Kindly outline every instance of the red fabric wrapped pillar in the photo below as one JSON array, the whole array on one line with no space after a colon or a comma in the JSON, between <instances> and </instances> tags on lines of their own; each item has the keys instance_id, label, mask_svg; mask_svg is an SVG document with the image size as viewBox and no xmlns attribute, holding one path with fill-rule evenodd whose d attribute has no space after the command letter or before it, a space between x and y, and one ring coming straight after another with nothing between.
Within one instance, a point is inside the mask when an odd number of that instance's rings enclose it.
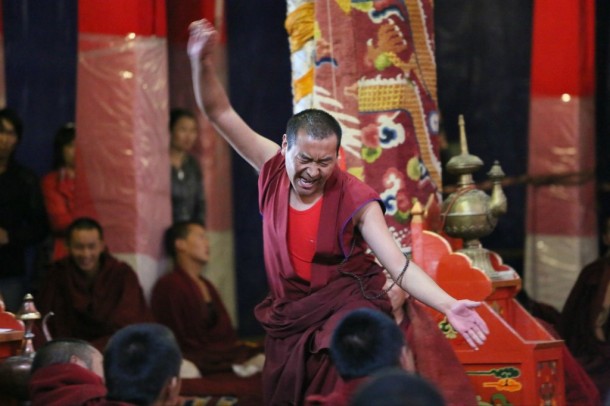
<instances>
[{"instance_id":1,"label":"red fabric wrapped pillar","mask_svg":"<svg viewBox=\"0 0 610 406\"><path fill-rule=\"evenodd\" d=\"M148 293L160 270L159 262L162 254L162 233L171 223L167 127L168 117L167 67L165 2L160 0L84 0L79 2L79 27L76 129L77 169L75 204L79 215L87 215L97 218L105 229L105 239L111 252L130 262L139 275L144 290Z\"/></svg>"},{"instance_id":2,"label":"red fabric wrapped pillar","mask_svg":"<svg viewBox=\"0 0 610 406\"><path fill-rule=\"evenodd\" d=\"M581 268L597 256L596 220L594 178L595 157L594 124L594 0L536 0L534 10L531 85L529 150L529 175L533 177L551 176L551 182L531 185L528 190L527 240L526 255L526 289L537 299L561 308Z\"/></svg>"}]
</instances>

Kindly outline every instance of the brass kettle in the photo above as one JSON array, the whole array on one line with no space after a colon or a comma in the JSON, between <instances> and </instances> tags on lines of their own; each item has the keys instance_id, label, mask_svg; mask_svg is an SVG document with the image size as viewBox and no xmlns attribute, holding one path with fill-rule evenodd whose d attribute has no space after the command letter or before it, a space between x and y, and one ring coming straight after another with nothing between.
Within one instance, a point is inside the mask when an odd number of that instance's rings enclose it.
<instances>
[{"instance_id":1,"label":"brass kettle","mask_svg":"<svg viewBox=\"0 0 610 406\"><path fill-rule=\"evenodd\" d=\"M475 187L472 174L483 166L483 161L476 156L469 154L466 136L464 117L460 114L459 119L461 154L451 158L446 166L448 172L459 176L458 185L458 190L447 197L441 207L441 215L444 231L451 237L464 239L464 248L459 251L469 256L473 262L474 266L486 272L490 277L494 278L498 276L492 268L487 251L482 248L479 238L489 235L495 228L499 217L507 212L507 201L501 185L501 180L505 176L497 160L495 161L488 175L493 184L491 196Z\"/></svg>"}]
</instances>

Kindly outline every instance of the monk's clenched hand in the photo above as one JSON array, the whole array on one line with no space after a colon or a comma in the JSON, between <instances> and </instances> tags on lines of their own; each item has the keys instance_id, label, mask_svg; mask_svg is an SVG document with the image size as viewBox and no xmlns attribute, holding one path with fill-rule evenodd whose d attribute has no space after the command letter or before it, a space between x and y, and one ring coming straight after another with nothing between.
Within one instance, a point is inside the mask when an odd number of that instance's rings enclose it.
<instances>
[{"instance_id":1,"label":"monk's clenched hand","mask_svg":"<svg viewBox=\"0 0 610 406\"><path fill-rule=\"evenodd\" d=\"M187 52L190 59L195 59L202 60L208 57L213 51L216 46L218 39L218 33L214 27L209 21L204 19L192 22L189 26L189 37L187 45Z\"/></svg>"}]
</instances>

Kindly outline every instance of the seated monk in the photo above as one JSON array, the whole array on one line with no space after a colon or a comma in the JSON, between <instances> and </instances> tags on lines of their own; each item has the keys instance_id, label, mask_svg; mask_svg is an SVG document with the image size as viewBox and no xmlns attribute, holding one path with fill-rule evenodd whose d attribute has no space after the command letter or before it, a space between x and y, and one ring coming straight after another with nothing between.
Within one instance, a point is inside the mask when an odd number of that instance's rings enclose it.
<instances>
[{"instance_id":1,"label":"seated monk","mask_svg":"<svg viewBox=\"0 0 610 406\"><path fill-rule=\"evenodd\" d=\"M137 405L176 406L182 403L179 394L181 382L179 374L182 357L177 343L173 334L167 327L154 323L141 323L124 327L113 335L105 349L103 366L108 390L106 401L102 406Z\"/></svg>"},{"instance_id":2,"label":"seated monk","mask_svg":"<svg viewBox=\"0 0 610 406\"><path fill-rule=\"evenodd\" d=\"M156 320L167 326L173 331L180 346L184 357L195 364L204 376L220 372L227 373L228 378L238 378L232 371L238 372L243 376L248 376L261 371L263 358L259 347L240 342L234 329L227 311L216 289L201 273L209 258L209 247L205 229L200 223L187 221L175 223L166 233L165 240L167 252L174 260L175 265L173 271L161 277L154 286L151 301L151 309ZM260 373L256 379L260 383Z\"/></svg>"},{"instance_id":3,"label":"seated monk","mask_svg":"<svg viewBox=\"0 0 610 406\"><path fill-rule=\"evenodd\" d=\"M393 316L404 334L411 359L414 365L414 371L435 385L441 393L448 404L457 405L476 405L476 394L463 366L458 359L449 342L443 335L433 320L419 303L411 298L407 299L407 293L391 280L387 274L388 278L385 288L389 289L388 294L392 307Z\"/></svg>"},{"instance_id":4,"label":"seated monk","mask_svg":"<svg viewBox=\"0 0 610 406\"><path fill-rule=\"evenodd\" d=\"M610 401L610 272L610 218L606 218L602 235L604 243L608 249L605 255L587 266L582 270L573 287L564 306L561 317L560 333L572 353L585 369L598 388L603 401Z\"/></svg>"},{"instance_id":5,"label":"seated monk","mask_svg":"<svg viewBox=\"0 0 610 406\"><path fill-rule=\"evenodd\" d=\"M326 395L309 395L306 399L306 405L344 406L348 404L358 388L368 380L371 375L387 368L397 368L410 369L413 365L409 363L405 341L401 331L390 317L378 310L366 308L360 308L350 312L339 322L333 332L329 350L332 361L340 377L333 391Z\"/></svg>"},{"instance_id":6,"label":"seated monk","mask_svg":"<svg viewBox=\"0 0 610 406\"><path fill-rule=\"evenodd\" d=\"M37 351L32 364L29 387L31 406L52 406L96 404L102 403L107 391L103 381L104 377L102 355L98 350L85 341L74 339L58 339L47 343Z\"/></svg>"},{"instance_id":7,"label":"seated monk","mask_svg":"<svg viewBox=\"0 0 610 406\"><path fill-rule=\"evenodd\" d=\"M52 264L43 281L39 294L35 300L38 308L43 315L51 311L55 314L48 320L49 331L54 338L71 337L86 340L102 351L110 336L122 327L135 323L151 321L152 317L146 303L137 276L130 266L112 257L105 249L102 229L98 222L89 218L78 218L68 227L67 238L68 256Z\"/></svg>"}]
</instances>

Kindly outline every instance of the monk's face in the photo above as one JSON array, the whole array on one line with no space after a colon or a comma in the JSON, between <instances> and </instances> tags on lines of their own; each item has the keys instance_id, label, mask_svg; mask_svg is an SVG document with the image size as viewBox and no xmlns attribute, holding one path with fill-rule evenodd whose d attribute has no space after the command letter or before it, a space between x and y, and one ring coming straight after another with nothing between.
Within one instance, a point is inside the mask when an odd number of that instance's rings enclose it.
<instances>
[{"instance_id":1,"label":"monk's face","mask_svg":"<svg viewBox=\"0 0 610 406\"><path fill-rule=\"evenodd\" d=\"M323 194L325 183L331 175L337 162L337 146L338 138L334 136L318 139L313 138L301 130L297 136L295 142L289 149L286 135L284 135L282 146L282 153L285 158L286 170L292 186L293 190L304 203L311 203Z\"/></svg>"},{"instance_id":2,"label":"monk's face","mask_svg":"<svg viewBox=\"0 0 610 406\"><path fill-rule=\"evenodd\" d=\"M189 232L184 240L180 240L177 249L183 251L188 256L198 262L204 264L209 261L209 242L206 231L202 226L195 224L191 224L189 227Z\"/></svg>"},{"instance_id":3,"label":"monk's face","mask_svg":"<svg viewBox=\"0 0 610 406\"><path fill-rule=\"evenodd\" d=\"M71 257L78 267L78 268L88 274L94 274L99 270L100 264L100 257L105 247L104 243L97 229L93 228L94 229L77 229L73 230L69 241L68 249Z\"/></svg>"}]
</instances>

